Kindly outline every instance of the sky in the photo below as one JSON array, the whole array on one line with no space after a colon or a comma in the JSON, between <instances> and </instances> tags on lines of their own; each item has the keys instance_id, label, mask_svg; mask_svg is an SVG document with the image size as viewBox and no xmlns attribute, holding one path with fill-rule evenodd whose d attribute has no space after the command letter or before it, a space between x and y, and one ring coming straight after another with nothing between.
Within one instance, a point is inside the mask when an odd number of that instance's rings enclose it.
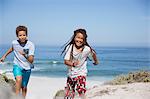
<instances>
[{"instance_id":1,"label":"sky","mask_svg":"<svg viewBox=\"0 0 150 99\"><path fill-rule=\"evenodd\" d=\"M0 0L0 44L11 44L12 40L17 39L16 37L15 30L18 25L24 25L28 27L28 39L35 43L37 45L56 45L61 46L67 42L71 37L73 35L73 31L77 29L82 28L86 29L88 37L88 44L95 46L134 46L145 47L150 46L150 0Z\"/></svg>"}]
</instances>

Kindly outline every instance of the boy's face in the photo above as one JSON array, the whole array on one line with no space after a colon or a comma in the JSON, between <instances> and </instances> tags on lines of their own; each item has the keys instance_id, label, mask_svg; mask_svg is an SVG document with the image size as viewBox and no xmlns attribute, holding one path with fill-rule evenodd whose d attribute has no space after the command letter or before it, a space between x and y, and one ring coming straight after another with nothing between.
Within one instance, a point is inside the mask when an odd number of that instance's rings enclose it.
<instances>
[{"instance_id":1,"label":"boy's face","mask_svg":"<svg viewBox=\"0 0 150 99\"><path fill-rule=\"evenodd\" d=\"M84 37L83 34L79 33L77 33L74 40L75 40L75 44L79 47L83 45L84 41Z\"/></svg>"},{"instance_id":2,"label":"boy's face","mask_svg":"<svg viewBox=\"0 0 150 99\"><path fill-rule=\"evenodd\" d=\"M17 36L20 42L25 42L27 40L27 36L25 31L19 31L18 34L18 36Z\"/></svg>"}]
</instances>

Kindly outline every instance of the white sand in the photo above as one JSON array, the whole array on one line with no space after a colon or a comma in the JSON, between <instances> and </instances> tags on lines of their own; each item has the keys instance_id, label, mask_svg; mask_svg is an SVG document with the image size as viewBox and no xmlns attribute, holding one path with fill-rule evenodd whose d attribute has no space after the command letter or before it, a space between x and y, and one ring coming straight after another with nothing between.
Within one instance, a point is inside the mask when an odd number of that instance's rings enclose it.
<instances>
[{"instance_id":1,"label":"white sand","mask_svg":"<svg viewBox=\"0 0 150 99\"><path fill-rule=\"evenodd\" d=\"M102 85L102 82L94 81L88 81L87 79L87 87L89 90L87 92L87 99L150 99L150 83L136 83L124 85L114 85L116 86L110 85ZM29 83L28 88L28 93L26 99L53 99L53 98L57 91L64 88L66 82L66 78L54 78L38 77L34 77L32 76Z\"/></svg>"},{"instance_id":2,"label":"white sand","mask_svg":"<svg viewBox=\"0 0 150 99\"><path fill-rule=\"evenodd\" d=\"M39 77L35 77L31 76L28 86L28 91L26 99L53 99L54 96L58 90L63 89L64 89L64 87L66 79L64 78L55 78Z\"/></svg>"},{"instance_id":3,"label":"white sand","mask_svg":"<svg viewBox=\"0 0 150 99\"><path fill-rule=\"evenodd\" d=\"M86 95L87 93L87 99L150 99L150 83L136 83L124 85L102 85L102 82L96 81L87 80L87 87L88 89ZM53 98L58 90L63 89L66 84L66 78L59 78L37 77L31 76L28 86L28 91L26 99L53 99Z\"/></svg>"},{"instance_id":4,"label":"white sand","mask_svg":"<svg viewBox=\"0 0 150 99\"><path fill-rule=\"evenodd\" d=\"M35 77L31 76L28 86L28 91L26 99L53 99L53 98L58 90L63 89L64 89L64 88L66 84L66 78L57 78L41 77ZM96 86L97 86L102 82L94 81L88 81L87 79L87 86L88 88Z\"/></svg>"},{"instance_id":5,"label":"white sand","mask_svg":"<svg viewBox=\"0 0 150 99\"><path fill-rule=\"evenodd\" d=\"M101 85L92 89L87 92L88 99L150 99L150 83L132 83L134 84L120 85Z\"/></svg>"},{"instance_id":6,"label":"white sand","mask_svg":"<svg viewBox=\"0 0 150 99\"><path fill-rule=\"evenodd\" d=\"M56 78L50 77L41 77L31 76L28 84L28 89L26 99L53 99L53 98L58 90L64 89L64 88L66 84L66 79L68 78L64 77L54 77ZM92 87L97 86L103 83L103 82L98 81L94 81L88 80L88 77L87 80L87 88L94 88ZM13 79L14 79L14 77L12 73L7 73L7 77Z\"/></svg>"}]
</instances>

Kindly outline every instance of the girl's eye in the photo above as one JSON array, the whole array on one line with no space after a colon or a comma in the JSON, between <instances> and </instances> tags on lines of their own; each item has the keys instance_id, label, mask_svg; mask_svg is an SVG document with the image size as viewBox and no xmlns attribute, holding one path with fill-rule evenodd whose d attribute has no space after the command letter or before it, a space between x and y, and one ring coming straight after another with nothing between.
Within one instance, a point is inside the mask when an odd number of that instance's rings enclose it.
<instances>
[{"instance_id":1,"label":"girl's eye","mask_svg":"<svg viewBox=\"0 0 150 99\"><path fill-rule=\"evenodd\" d=\"M21 36L27 36L25 35L18 35Z\"/></svg>"},{"instance_id":2,"label":"girl's eye","mask_svg":"<svg viewBox=\"0 0 150 99\"><path fill-rule=\"evenodd\" d=\"M76 41L79 43L84 43L81 41Z\"/></svg>"}]
</instances>

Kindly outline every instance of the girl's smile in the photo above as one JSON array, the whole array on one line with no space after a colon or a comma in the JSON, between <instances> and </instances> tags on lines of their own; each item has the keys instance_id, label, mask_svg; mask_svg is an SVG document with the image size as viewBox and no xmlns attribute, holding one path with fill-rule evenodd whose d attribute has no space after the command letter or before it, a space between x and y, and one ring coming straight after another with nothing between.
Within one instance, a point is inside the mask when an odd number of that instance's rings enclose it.
<instances>
[{"instance_id":1,"label":"girl's smile","mask_svg":"<svg viewBox=\"0 0 150 99\"><path fill-rule=\"evenodd\" d=\"M75 44L78 48L79 47L83 46L84 38L83 34L79 33L77 33L74 40L75 40Z\"/></svg>"}]
</instances>

